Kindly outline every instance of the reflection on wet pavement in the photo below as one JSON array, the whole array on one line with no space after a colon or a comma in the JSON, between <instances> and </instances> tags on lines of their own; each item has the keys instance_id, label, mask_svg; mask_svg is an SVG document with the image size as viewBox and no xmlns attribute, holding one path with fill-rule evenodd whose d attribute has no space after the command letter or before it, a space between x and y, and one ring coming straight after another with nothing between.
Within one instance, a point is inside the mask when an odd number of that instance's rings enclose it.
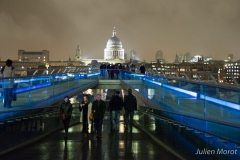
<instances>
[{"instance_id":1,"label":"reflection on wet pavement","mask_svg":"<svg viewBox=\"0 0 240 160\"><path fill-rule=\"evenodd\" d=\"M123 122L121 121L119 133L110 133L110 122L109 117L107 112L104 120L103 127L103 136L102 140L97 140L95 136L96 136L92 129L87 137L86 137L81 133L82 125L80 124L74 126L69 129L70 132L67 141L64 137L64 132L63 130L56 132L42 140L31 145L18 150L14 151L10 154L0 157L0 159L8 160L17 159L58 159L83 159L81 160L94 159L114 160L121 159L128 160L134 159L138 160L145 159L143 160L160 159L169 160L178 158L154 142L144 133L135 128L134 127L132 133L128 132L124 132Z\"/></svg>"}]
</instances>

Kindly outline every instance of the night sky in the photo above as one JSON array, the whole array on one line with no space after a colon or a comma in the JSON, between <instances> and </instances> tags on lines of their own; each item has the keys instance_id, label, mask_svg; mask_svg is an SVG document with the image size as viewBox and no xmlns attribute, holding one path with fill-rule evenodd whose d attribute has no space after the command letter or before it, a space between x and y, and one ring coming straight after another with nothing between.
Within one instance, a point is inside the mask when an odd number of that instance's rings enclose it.
<instances>
[{"instance_id":1,"label":"night sky","mask_svg":"<svg viewBox=\"0 0 240 160\"><path fill-rule=\"evenodd\" d=\"M103 58L105 48L107 41L112 35L112 30L115 25L118 38L122 41L123 47L128 54L132 49L137 52L139 59L149 61L154 60L155 54L158 50L162 51L167 62L173 62L176 54L184 54L189 51L192 55L200 54L198 55L210 56L216 59L226 59L228 54L234 54L234 60L240 59L240 0L37 0L0 0L0 55L2 60L6 60L7 58L16 59L18 50L35 51L50 50L50 60L67 60L69 56L74 58L78 42L81 48L83 58Z\"/></svg>"}]
</instances>

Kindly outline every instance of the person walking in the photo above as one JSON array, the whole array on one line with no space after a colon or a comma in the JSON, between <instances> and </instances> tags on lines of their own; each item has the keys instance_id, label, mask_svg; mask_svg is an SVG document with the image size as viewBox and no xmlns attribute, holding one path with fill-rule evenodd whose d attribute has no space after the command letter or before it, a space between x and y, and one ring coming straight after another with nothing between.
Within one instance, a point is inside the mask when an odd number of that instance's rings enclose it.
<instances>
[{"instance_id":1,"label":"person walking","mask_svg":"<svg viewBox=\"0 0 240 160\"><path fill-rule=\"evenodd\" d=\"M141 74L145 74L145 70L146 70L144 65L141 65L140 70Z\"/></svg>"},{"instance_id":2,"label":"person walking","mask_svg":"<svg viewBox=\"0 0 240 160\"><path fill-rule=\"evenodd\" d=\"M107 70L109 78L111 78L111 72L110 74L111 70L111 64L108 64L106 68L107 68Z\"/></svg>"},{"instance_id":3,"label":"person walking","mask_svg":"<svg viewBox=\"0 0 240 160\"><path fill-rule=\"evenodd\" d=\"M104 63L102 67L103 71L103 76L105 76L106 70L107 67L105 63Z\"/></svg>"},{"instance_id":4,"label":"person walking","mask_svg":"<svg viewBox=\"0 0 240 160\"><path fill-rule=\"evenodd\" d=\"M89 118L89 117L92 112L92 104L89 100L87 95L86 94L83 98L83 102L82 100L81 104L79 104L79 109L81 113L81 117L80 122L82 122L83 126L82 130L82 134L83 132L85 136L86 137L88 133L88 129L89 129L88 127L91 122Z\"/></svg>"},{"instance_id":5,"label":"person walking","mask_svg":"<svg viewBox=\"0 0 240 160\"><path fill-rule=\"evenodd\" d=\"M120 70L119 72L119 67L116 63L115 65L114 68L116 75L117 80L119 76L119 74Z\"/></svg>"},{"instance_id":6,"label":"person walking","mask_svg":"<svg viewBox=\"0 0 240 160\"><path fill-rule=\"evenodd\" d=\"M115 67L115 65L111 65L111 69L110 67L111 71L110 69L111 79L114 79Z\"/></svg>"},{"instance_id":7,"label":"person walking","mask_svg":"<svg viewBox=\"0 0 240 160\"><path fill-rule=\"evenodd\" d=\"M103 76L103 64L101 64L100 67L100 76Z\"/></svg>"},{"instance_id":8,"label":"person walking","mask_svg":"<svg viewBox=\"0 0 240 160\"><path fill-rule=\"evenodd\" d=\"M119 129L119 128L120 112L123 106L123 99L119 96L120 92L118 90L117 92L116 90L115 95L112 96L110 101L109 102L109 109L111 113L111 116L112 128L114 132L115 130L118 131Z\"/></svg>"},{"instance_id":9,"label":"person walking","mask_svg":"<svg viewBox=\"0 0 240 160\"><path fill-rule=\"evenodd\" d=\"M92 105L92 109L94 121L95 128L97 132L97 138L102 138L102 125L104 116L106 109L106 105L104 101L102 99L101 101L101 96L102 95L98 94L95 101L93 101Z\"/></svg>"},{"instance_id":10,"label":"person walking","mask_svg":"<svg viewBox=\"0 0 240 160\"><path fill-rule=\"evenodd\" d=\"M4 89L3 91L4 93L4 107L11 108L12 108L11 104L12 104L13 97L14 79L4 79L4 82L7 82L3 85ZM15 69L12 65L12 60L9 59L6 61L6 65L2 67L1 72L3 77L14 77L15 75Z\"/></svg>"},{"instance_id":11,"label":"person walking","mask_svg":"<svg viewBox=\"0 0 240 160\"><path fill-rule=\"evenodd\" d=\"M60 117L63 122L65 133L65 138L67 138L68 134L68 130L70 121L73 108L72 109L72 104L71 104L68 96L65 96L64 99L65 100L61 103L60 108Z\"/></svg>"},{"instance_id":12,"label":"person walking","mask_svg":"<svg viewBox=\"0 0 240 160\"><path fill-rule=\"evenodd\" d=\"M136 112L137 108L137 102L136 97L132 94L132 90L130 89L128 89L128 96L127 94L124 98L124 102L125 116L124 118L125 122L125 130L128 130L128 126L130 129L131 132L132 130L133 123L134 109Z\"/></svg>"}]
</instances>

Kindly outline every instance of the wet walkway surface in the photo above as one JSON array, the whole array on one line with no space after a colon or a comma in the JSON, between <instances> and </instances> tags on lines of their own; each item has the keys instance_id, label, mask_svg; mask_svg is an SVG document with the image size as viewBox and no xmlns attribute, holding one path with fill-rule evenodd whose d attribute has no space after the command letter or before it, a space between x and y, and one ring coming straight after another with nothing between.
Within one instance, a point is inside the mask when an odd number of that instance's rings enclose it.
<instances>
[{"instance_id":1,"label":"wet walkway surface","mask_svg":"<svg viewBox=\"0 0 240 160\"><path fill-rule=\"evenodd\" d=\"M110 123L108 115L103 124L103 138L100 140L96 139L96 135L93 131L86 137L81 133L82 125L80 124L73 126L69 128L69 134L67 139L64 138L64 132L63 130L56 132L45 138L33 144L17 150L10 153L1 157L0 158L2 160L26 159L43 160L55 159L84 160L98 160L102 159L107 160L116 160L120 159L125 160L157 160L161 159L168 160L177 160L178 158L174 155L153 141L152 142L151 138L144 133L135 128L134 127L132 133L124 131L124 127L121 121L119 132L111 133L110 128Z\"/></svg>"}]
</instances>

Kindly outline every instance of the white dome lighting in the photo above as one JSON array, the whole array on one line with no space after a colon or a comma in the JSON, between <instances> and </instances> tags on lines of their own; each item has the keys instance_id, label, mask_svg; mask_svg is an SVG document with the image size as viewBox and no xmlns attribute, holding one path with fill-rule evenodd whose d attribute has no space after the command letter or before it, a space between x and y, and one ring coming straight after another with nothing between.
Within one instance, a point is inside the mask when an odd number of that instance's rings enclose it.
<instances>
[{"instance_id":1,"label":"white dome lighting","mask_svg":"<svg viewBox=\"0 0 240 160\"><path fill-rule=\"evenodd\" d=\"M124 49L122 48L122 44L120 40L116 37L116 30L114 26L112 37L108 40L106 47L104 51L104 57L105 61L107 59L124 59Z\"/></svg>"},{"instance_id":2,"label":"white dome lighting","mask_svg":"<svg viewBox=\"0 0 240 160\"><path fill-rule=\"evenodd\" d=\"M122 48L122 44L120 40L115 36L111 38L110 38L107 43L107 47L110 46L121 46Z\"/></svg>"}]
</instances>

